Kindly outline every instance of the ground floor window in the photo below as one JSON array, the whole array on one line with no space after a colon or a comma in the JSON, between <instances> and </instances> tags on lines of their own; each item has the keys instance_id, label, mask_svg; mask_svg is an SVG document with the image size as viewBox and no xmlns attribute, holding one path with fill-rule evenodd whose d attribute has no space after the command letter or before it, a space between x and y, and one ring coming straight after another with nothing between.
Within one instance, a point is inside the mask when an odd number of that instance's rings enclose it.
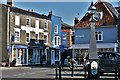
<instances>
[{"instance_id":1,"label":"ground floor window","mask_svg":"<svg viewBox=\"0 0 120 80\"><path fill-rule=\"evenodd\" d=\"M55 60L59 60L59 51L57 49L55 52Z\"/></svg>"}]
</instances>

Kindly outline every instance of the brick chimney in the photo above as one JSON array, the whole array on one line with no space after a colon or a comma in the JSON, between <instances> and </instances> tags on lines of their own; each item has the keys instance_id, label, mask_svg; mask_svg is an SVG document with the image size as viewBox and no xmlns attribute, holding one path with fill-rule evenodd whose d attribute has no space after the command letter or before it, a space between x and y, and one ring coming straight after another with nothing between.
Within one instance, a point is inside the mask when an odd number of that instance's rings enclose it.
<instances>
[{"instance_id":1,"label":"brick chimney","mask_svg":"<svg viewBox=\"0 0 120 80\"><path fill-rule=\"evenodd\" d=\"M7 0L7 5L14 6L14 0Z\"/></svg>"},{"instance_id":2,"label":"brick chimney","mask_svg":"<svg viewBox=\"0 0 120 80\"><path fill-rule=\"evenodd\" d=\"M76 25L79 21L77 17L76 18L75 16L74 25Z\"/></svg>"}]
</instances>

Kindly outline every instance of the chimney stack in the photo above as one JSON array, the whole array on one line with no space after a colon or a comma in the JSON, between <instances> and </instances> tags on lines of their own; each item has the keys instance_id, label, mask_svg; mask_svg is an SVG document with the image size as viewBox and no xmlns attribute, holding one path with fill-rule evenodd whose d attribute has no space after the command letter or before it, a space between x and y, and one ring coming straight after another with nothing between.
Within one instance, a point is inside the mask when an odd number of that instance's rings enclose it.
<instances>
[{"instance_id":1,"label":"chimney stack","mask_svg":"<svg viewBox=\"0 0 120 80\"><path fill-rule=\"evenodd\" d=\"M7 0L7 5L9 5L13 7L14 5L14 0Z\"/></svg>"},{"instance_id":2,"label":"chimney stack","mask_svg":"<svg viewBox=\"0 0 120 80\"><path fill-rule=\"evenodd\" d=\"M49 17L51 20L52 12L51 10L48 15L48 19Z\"/></svg>"},{"instance_id":3,"label":"chimney stack","mask_svg":"<svg viewBox=\"0 0 120 80\"><path fill-rule=\"evenodd\" d=\"M75 16L74 25L76 25L79 21L77 17L76 18Z\"/></svg>"}]
</instances>

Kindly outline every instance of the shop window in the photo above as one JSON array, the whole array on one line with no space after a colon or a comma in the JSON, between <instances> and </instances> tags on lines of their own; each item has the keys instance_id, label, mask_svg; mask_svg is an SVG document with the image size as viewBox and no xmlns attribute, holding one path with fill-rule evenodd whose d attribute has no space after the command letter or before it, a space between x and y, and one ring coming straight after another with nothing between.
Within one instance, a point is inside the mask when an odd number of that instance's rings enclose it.
<instances>
[{"instance_id":1,"label":"shop window","mask_svg":"<svg viewBox=\"0 0 120 80\"><path fill-rule=\"evenodd\" d=\"M59 60L59 51L55 51L55 60Z\"/></svg>"}]
</instances>

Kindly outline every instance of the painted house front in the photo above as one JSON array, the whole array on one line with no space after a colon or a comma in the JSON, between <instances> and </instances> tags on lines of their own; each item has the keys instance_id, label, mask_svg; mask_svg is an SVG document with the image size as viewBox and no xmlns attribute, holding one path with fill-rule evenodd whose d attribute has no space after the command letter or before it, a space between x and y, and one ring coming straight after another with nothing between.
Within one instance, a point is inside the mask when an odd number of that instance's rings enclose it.
<instances>
[{"instance_id":1,"label":"painted house front","mask_svg":"<svg viewBox=\"0 0 120 80\"><path fill-rule=\"evenodd\" d=\"M117 32L118 32L117 26L118 28L117 21L118 13L116 9L108 2L103 2L97 1L95 4L95 6L97 10L97 12L101 12L103 16L102 20L95 22L95 31L97 46L97 51L101 52L105 51L104 52L112 51L110 52L118 52L118 43L117 39L118 41L117 34L118 36ZM72 49L73 47L73 51L74 57L84 58L88 55L89 51L88 52L90 40L90 14L88 13L87 12L80 21L76 18L75 17L75 21L77 21L77 22L74 27L75 32L74 33L75 44L73 44Z\"/></svg>"},{"instance_id":2,"label":"painted house front","mask_svg":"<svg viewBox=\"0 0 120 80\"><path fill-rule=\"evenodd\" d=\"M51 64L60 64L61 62L61 53L60 49L61 41L61 17L53 15L52 12L49 12L48 18L49 17L51 19L52 23L52 27L51 30L52 28L51 35Z\"/></svg>"},{"instance_id":3,"label":"painted house front","mask_svg":"<svg viewBox=\"0 0 120 80\"><path fill-rule=\"evenodd\" d=\"M117 38L117 25L113 26L102 26L95 29L96 39L97 45L96 43L97 47L97 51L100 52L115 52L119 51L116 49L118 49ZM77 56L81 58L85 58L87 56L89 47L90 39L90 28L76 28L75 31L75 44L73 45L75 52L74 57L78 57ZM79 55L81 56L78 56Z\"/></svg>"},{"instance_id":4,"label":"painted house front","mask_svg":"<svg viewBox=\"0 0 120 80\"><path fill-rule=\"evenodd\" d=\"M15 60L16 61L16 65L20 65L37 64L43 64L47 63L48 58L47 57L47 53L46 48L50 46L50 42L51 36L49 33L51 32L51 21L47 16L43 15L41 15L37 13L32 10L25 10L15 7L11 5L7 4L8 5L4 5L7 9L7 34L6 32L7 38L7 47L6 47L9 54L9 61L11 62ZM44 54L44 59L43 57Z\"/></svg>"},{"instance_id":5,"label":"painted house front","mask_svg":"<svg viewBox=\"0 0 120 80\"><path fill-rule=\"evenodd\" d=\"M61 35L62 41L60 42L62 42L61 46L62 45L61 57L62 56L61 60L62 64L66 64L65 59L69 58L68 57L72 58L72 29L73 27L69 25L64 22L62 22L62 37Z\"/></svg>"}]
</instances>

